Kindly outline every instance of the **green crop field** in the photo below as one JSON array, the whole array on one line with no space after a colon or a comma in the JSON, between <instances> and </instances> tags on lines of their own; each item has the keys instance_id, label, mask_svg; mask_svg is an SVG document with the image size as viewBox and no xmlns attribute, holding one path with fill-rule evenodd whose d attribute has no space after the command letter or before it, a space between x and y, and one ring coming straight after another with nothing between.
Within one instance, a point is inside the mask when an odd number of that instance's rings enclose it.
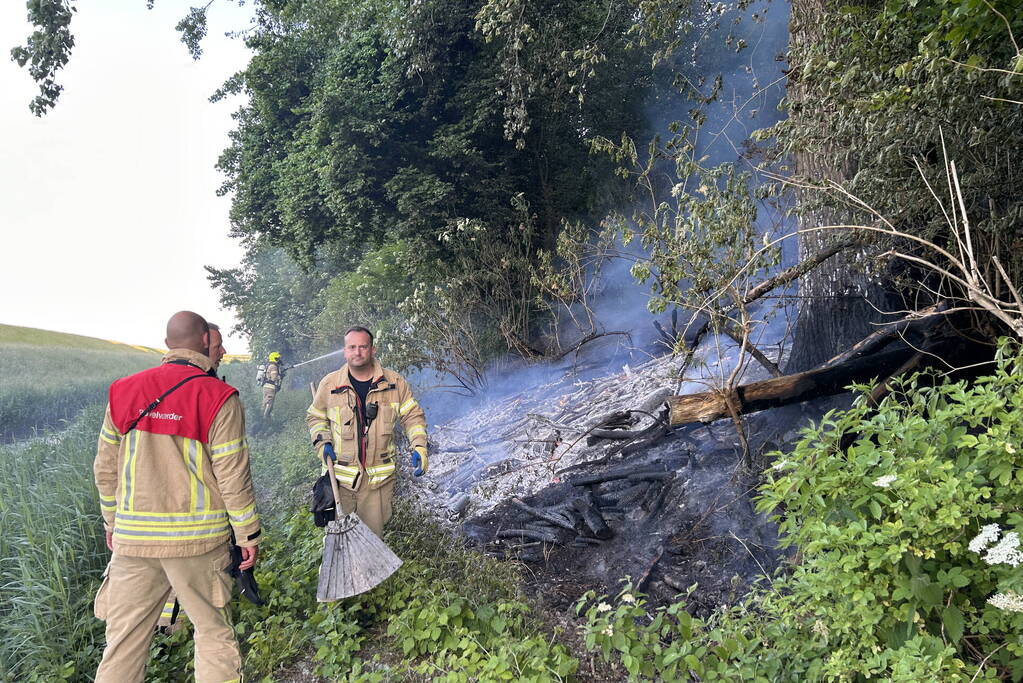
<instances>
[{"instance_id":1,"label":"green crop field","mask_svg":"<svg viewBox=\"0 0 1023 683\"><path fill-rule=\"evenodd\" d=\"M75 418L87 405L104 402L107 385L116 378L150 367L159 362L160 356L157 351L86 337L0 324L0 423L0 439L6 441L48 428L59 428Z\"/></svg>"}]
</instances>

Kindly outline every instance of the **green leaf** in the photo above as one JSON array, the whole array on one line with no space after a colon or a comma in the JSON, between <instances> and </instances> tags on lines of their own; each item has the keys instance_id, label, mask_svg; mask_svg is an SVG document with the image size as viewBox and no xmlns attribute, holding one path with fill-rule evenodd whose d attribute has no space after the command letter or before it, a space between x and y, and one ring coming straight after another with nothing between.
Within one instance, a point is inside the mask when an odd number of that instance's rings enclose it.
<instances>
[{"instance_id":1,"label":"green leaf","mask_svg":"<svg viewBox=\"0 0 1023 683\"><path fill-rule=\"evenodd\" d=\"M922 562L922 558L910 552L906 552L904 555L904 562L907 568L910 572L912 576L919 576Z\"/></svg>"},{"instance_id":2,"label":"green leaf","mask_svg":"<svg viewBox=\"0 0 1023 683\"><path fill-rule=\"evenodd\" d=\"M964 618L960 610L954 606L949 606L944 609L942 613L942 622L946 632L953 643L957 643L962 638L964 630Z\"/></svg>"}]
</instances>

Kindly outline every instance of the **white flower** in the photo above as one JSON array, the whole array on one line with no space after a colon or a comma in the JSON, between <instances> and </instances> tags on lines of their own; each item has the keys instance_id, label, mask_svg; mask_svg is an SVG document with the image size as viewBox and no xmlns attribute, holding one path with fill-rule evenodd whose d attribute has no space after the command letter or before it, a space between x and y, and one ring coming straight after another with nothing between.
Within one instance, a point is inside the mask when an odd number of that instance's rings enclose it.
<instances>
[{"instance_id":1,"label":"white flower","mask_svg":"<svg viewBox=\"0 0 1023 683\"><path fill-rule=\"evenodd\" d=\"M888 488L892 482L897 480L897 475L885 475L878 478L872 482L875 486L883 488Z\"/></svg>"},{"instance_id":2,"label":"white flower","mask_svg":"<svg viewBox=\"0 0 1023 683\"><path fill-rule=\"evenodd\" d=\"M596 610L599 612L606 612L612 610L611 605L605 602L602 602L597 605Z\"/></svg>"},{"instance_id":3,"label":"white flower","mask_svg":"<svg viewBox=\"0 0 1023 683\"><path fill-rule=\"evenodd\" d=\"M987 549L990 544L996 541L1000 533L1000 528L998 524L993 523L984 526L978 535L971 540L969 544L969 550L975 553L980 553Z\"/></svg>"},{"instance_id":4,"label":"white flower","mask_svg":"<svg viewBox=\"0 0 1023 683\"><path fill-rule=\"evenodd\" d=\"M603 634L607 636L613 636L614 631L613 630L613 626L609 623L606 628L602 631Z\"/></svg>"},{"instance_id":5,"label":"white flower","mask_svg":"<svg viewBox=\"0 0 1023 683\"><path fill-rule=\"evenodd\" d=\"M621 601L627 603L634 604L635 600L634 596L629 593L626 593L621 596Z\"/></svg>"},{"instance_id":6,"label":"white flower","mask_svg":"<svg viewBox=\"0 0 1023 683\"><path fill-rule=\"evenodd\" d=\"M991 548L983 558L986 563L990 565L1001 564L1007 564L1014 567L1023 562L1023 554L1019 550L1019 538L1017 532L1008 532L1003 537L996 545Z\"/></svg>"},{"instance_id":7,"label":"white flower","mask_svg":"<svg viewBox=\"0 0 1023 683\"><path fill-rule=\"evenodd\" d=\"M814 633L826 639L829 635L829 630L826 624L821 620L817 618L811 628Z\"/></svg>"},{"instance_id":8,"label":"white flower","mask_svg":"<svg viewBox=\"0 0 1023 683\"><path fill-rule=\"evenodd\" d=\"M990 597L987 602L998 609L1011 612L1023 612L1023 596L1011 591L1004 593L998 593Z\"/></svg>"},{"instance_id":9,"label":"white flower","mask_svg":"<svg viewBox=\"0 0 1023 683\"><path fill-rule=\"evenodd\" d=\"M1017 451L1016 450L1012 444L1007 442L1004 445L1006 452L1013 454Z\"/></svg>"}]
</instances>

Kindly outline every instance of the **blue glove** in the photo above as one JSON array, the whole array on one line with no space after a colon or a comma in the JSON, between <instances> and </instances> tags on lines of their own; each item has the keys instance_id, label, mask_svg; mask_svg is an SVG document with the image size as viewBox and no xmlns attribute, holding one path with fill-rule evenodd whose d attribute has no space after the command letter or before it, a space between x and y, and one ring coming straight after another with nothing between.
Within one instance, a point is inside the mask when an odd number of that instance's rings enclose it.
<instances>
[{"instance_id":1,"label":"blue glove","mask_svg":"<svg viewBox=\"0 0 1023 683\"><path fill-rule=\"evenodd\" d=\"M329 468L337 459L333 447L331 443L326 443L322 449L322 453L324 464Z\"/></svg>"},{"instance_id":2,"label":"blue glove","mask_svg":"<svg viewBox=\"0 0 1023 683\"><path fill-rule=\"evenodd\" d=\"M419 477L426 473L428 466L428 459L426 449L427 448L420 446L415 447L411 456L411 464L413 468L413 474L415 477Z\"/></svg>"}]
</instances>

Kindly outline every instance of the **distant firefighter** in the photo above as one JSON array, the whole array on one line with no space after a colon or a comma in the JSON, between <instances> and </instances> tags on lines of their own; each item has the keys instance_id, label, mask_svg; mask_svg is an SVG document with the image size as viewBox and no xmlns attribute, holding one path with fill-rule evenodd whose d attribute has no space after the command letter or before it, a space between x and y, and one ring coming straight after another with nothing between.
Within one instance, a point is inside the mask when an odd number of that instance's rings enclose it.
<instances>
[{"instance_id":1,"label":"distant firefighter","mask_svg":"<svg viewBox=\"0 0 1023 683\"><path fill-rule=\"evenodd\" d=\"M268 354L268 363L259 367L257 371L257 382L261 384L263 391L262 416L264 420L268 419L272 410L276 394L280 391L286 370L283 366L280 353L275 351Z\"/></svg>"},{"instance_id":2,"label":"distant firefighter","mask_svg":"<svg viewBox=\"0 0 1023 683\"><path fill-rule=\"evenodd\" d=\"M391 515L396 466L395 427L400 424L412 445L411 462L414 476L422 476L428 468L426 419L406 380L396 372L382 367L375 357L372 334L365 327L352 327L344 337L344 357L348 363L321 379L306 417L314 448L324 465L324 473L332 469L338 482L343 515L354 511L379 537Z\"/></svg>"}]
</instances>

